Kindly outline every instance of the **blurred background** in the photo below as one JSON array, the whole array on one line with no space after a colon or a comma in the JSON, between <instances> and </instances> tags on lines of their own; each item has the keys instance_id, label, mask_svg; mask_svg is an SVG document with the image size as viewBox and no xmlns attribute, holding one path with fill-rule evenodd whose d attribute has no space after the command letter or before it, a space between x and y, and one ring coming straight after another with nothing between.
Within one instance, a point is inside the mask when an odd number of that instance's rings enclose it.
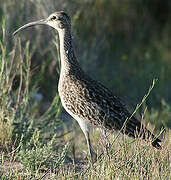
<instances>
[{"instance_id":1,"label":"blurred background","mask_svg":"<svg viewBox=\"0 0 171 180\"><path fill-rule=\"evenodd\" d=\"M152 83L153 79L157 78L158 80L144 105L140 111L141 114L147 106L146 115L146 119L158 128L165 127L171 127L171 111L170 107L171 101L171 15L171 2L168 0L165 1L155 0L148 1L144 0L139 1L135 0L72 0L68 1L62 0L12 0L0 0L0 23L6 22L6 42L7 50L10 54L14 47L14 40L12 37L12 33L23 24L44 18L55 11L62 10L66 11L72 18L72 30L77 56L82 67L92 78L100 81L116 94L122 97L124 101L132 107L139 103L147 92ZM44 113L51 103L56 94L59 75L59 60L54 41L57 42L57 37L56 32L49 27L42 26L38 26L25 30L17 36L21 39L21 47L25 46L26 42L30 41L31 62L30 87L36 87L35 98L39 99L38 106L36 111L38 116ZM14 89L19 87L19 78L16 76L13 82ZM0 31L1 36L2 38L2 31Z\"/></svg>"}]
</instances>

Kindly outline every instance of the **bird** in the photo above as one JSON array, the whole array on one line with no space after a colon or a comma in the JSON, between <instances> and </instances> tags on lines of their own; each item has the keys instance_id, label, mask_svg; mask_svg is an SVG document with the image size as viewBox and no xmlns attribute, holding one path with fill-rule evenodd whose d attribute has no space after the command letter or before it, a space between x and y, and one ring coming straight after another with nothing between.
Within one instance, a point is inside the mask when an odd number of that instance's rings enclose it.
<instances>
[{"instance_id":1,"label":"bird","mask_svg":"<svg viewBox=\"0 0 171 180\"><path fill-rule=\"evenodd\" d=\"M13 33L14 36L19 32L29 27L37 25L46 25L50 26L56 30L59 36L60 54L61 64L60 75L58 85L58 90L62 105L67 112L77 121L85 136L87 143L89 155L91 160L96 156L91 144L90 137L90 126L99 127L112 133L115 130L120 130L122 133L134 138L135 138L137 133L145 140L151 139L152 146L158 149L162 149L160 144L161 140L157 138L142 124L140 120L133 115L132 117L124 102L122 102L121 98L113 94L113 92L106 87L101 83L93 79L83 71L78 61L73 44L73 41L71 27L71 18L66 12L62 11L57 11L48 16L46 19L42 19L37 21L31 22L22 26Z\"/></svg>"}]
</instances>

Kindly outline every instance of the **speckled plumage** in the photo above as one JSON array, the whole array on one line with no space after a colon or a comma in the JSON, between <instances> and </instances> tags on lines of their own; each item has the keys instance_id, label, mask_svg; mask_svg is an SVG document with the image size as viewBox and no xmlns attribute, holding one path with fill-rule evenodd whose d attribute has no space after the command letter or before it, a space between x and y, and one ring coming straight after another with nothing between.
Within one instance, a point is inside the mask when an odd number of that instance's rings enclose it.
<instances>
[{"instance_id":1,"label":"speckled plumage","mask_svg":"<svg viewBox=\"0 0 171 180\"><path fill-rule=\"evenodd\" d=\"M91 123L92 124L110 130L120 130L122 127L126 119L130 117L131 115L124 104L122 102L120 98L116 96L107 88L100 83L92 79L87 75L83 71L80 67L75 54L72 43L70 24L70 18L66 21L69 23L66 28L63 32L59 32L59 36L62 43L60 43L60 54L62 54L61 63L62 64L61 71L60 79L58 88L60 97L61 97L62 103L65 108L72 116L74 115L81 119ZM126 128L123 128L123 132L130 136L135 137L135 132L143 133L147 133L148 137L151 135L153 139L155 137L146 129L142 126L141 122L134 117L131 117L126 124ZM156 147L160 147L157 142L161 141L158 139L155 141L157 144L153 143ZM145 138L145 134L143 137Z\"/></svg>"},{"instance_id":2,"label":"speckled plumage","mask_svg":"<svg viewBox=\"0 0 171 180\"><path fill-rule=\"evenodd\" d=\"M110 131L122 129L122 132L130 136L135 137L136 132L140 134L144 139L151 137L153 141L152 145L157 148L160 148L159 139L155 139L153 134L144 127L139 120L137 120L134 116L127 121L125 128L121 129L125 121L125 120L131 116L131 114L126 107L122 102L120 98L116 96L107 88L100 83L92 79L84 73L79 64L76 57L72 43L71 30L71 22L70 17L65 13L61 11L52 14L46 19L27 24L17 30L14 34L15 34L19 31L36 24L45 24L50 26L54 28L58 31L60 43L60 47L61 69L59 82L58 89L61 100L63 106L69 114L75 118L78 122L85 135L88 145L90 155L93 156L93 152L90 141L89 134L88 123L92 124L97 127L110 130Z\"/></svg>"}]
</instances>

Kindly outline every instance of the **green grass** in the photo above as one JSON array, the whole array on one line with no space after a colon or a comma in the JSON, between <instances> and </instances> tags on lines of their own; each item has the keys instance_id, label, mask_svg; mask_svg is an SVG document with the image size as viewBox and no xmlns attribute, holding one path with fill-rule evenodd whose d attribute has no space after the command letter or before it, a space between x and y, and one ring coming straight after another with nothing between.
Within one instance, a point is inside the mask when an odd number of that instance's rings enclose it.
<instances>
[{"instance_id":1,"label":"green grass","mask_svg":"<svg viewBox=\"0 0 171 180\"><path fill-rule=\"evenodd\" d=\"M99 1L82 1L75 0L67 2L53 0L49 1L30 1L23 0L19 3L7 0L1 3L0 12L1 27L0 34L0 145L0 176L2 180L11 179L129 179L171 179L171 131L168 127L171 127L170 90L170 78L171 74L169 32L169 21L161 25L155 18L150 9L151 5L135 2L133 7L129 0L121 4L118 0L107 2L103 0ZM94 130L91 137L94 148L98 155L98 161L93 165L88 161L86 140L76 122L67 116L67 120L62 120L63 113L57 90L59 67L58 39L53 31L41 27L23 32L17 39L11 36L12 32L21 25L31 20L36 20L46 16L55 10L67 10L72 16L74 38L76 42L76 50L80 61L85 71L121 95L127 96L134 101L134 104L138 104L134 113L141 114L147 127L156 134L160 134L160 128L166 127L163 135L162 150L158 151L151 146L149 142L145 142L140 139L132 139L115 132L109 136L111 146L109 150L105 145L105 140L98 130ZM148 93L147 89L154 78L159 78L152 91L153 84ZM35 97L37 93L43 96L39 99Z\"/></svg>"}]
</instances>

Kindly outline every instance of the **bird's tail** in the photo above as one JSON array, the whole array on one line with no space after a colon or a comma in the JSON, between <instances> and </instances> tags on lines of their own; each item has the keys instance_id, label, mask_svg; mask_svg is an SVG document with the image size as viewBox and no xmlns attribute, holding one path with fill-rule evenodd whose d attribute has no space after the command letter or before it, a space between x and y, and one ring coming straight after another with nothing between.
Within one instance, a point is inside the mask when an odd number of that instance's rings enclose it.
<instances>
[{"instance_id":1,"label":"bird's tail","mask_svg":"<svg viewBox=\"0 0 171 180\"><path fill-rule=\"evenodd\" d=\"M161 149L161 145L160 144L161 140L157 138L157 140L156 138L153 142L152 140L152 146L158 149Z\"/></svg>"},{"instance_id":2,"label":"bird's tail","mask_svg":"<svg viewBox=\"0 0 171 180\"><path fill-rule=\"evenodd\" d=\"M155 137L150 131L143 126L141 122L136 119L134 116L133 118L129 119L126 125L125 129L125 133L129 136L131 136L135 138L137 135L138 133L138 136L144 138L142 139L147 140L151 139L152 143L152 146L158 149L161 149L161 145L160 144L161 140L160 139Z\"/></svg>"},{"instance_id":3,"label":"bird's tail","mask_svg":"<svg viewBox=\"0 0 171 180\"><path fill-rule=\"evenodd\" d=\"M152 143L152 146L156 148L157 149L161 149L161 145L160 144L161 140L160 139L155 137L154 134L153 134L148 130L144 127L143 126L144 130L143 129L144 133L143 138L144 139L146 140L151 139Z\"/></svg>"}]
</instances>

